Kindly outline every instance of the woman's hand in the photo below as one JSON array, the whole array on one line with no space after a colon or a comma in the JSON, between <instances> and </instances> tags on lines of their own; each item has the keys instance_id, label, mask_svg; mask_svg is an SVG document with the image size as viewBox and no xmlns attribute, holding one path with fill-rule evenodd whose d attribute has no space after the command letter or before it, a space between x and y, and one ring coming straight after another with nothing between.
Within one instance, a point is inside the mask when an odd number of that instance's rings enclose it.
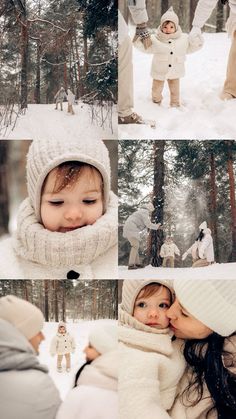
<instances>
[{"instance_id":1,"label":"woman's hand","mask_svg":"<svg viewBox=\"0 0 236 419\"><path fill-rule=\"evenodd\" d=\"M147 28L147 23L141 23L136 26L136 30L135 35L133 39L133 43L134 42L139 38L143 44L145 49L149 48L152 44L152 43L149 31Z\"/></svg>"}]
</instances>

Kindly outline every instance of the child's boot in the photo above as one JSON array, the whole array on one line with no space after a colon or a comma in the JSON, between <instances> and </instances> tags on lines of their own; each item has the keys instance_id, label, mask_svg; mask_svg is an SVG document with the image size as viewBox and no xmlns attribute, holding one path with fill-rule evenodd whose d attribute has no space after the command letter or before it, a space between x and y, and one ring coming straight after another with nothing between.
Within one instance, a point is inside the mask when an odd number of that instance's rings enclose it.
<instances>
[{"instance_id":1,"label":"child's boot","mask_svg":"<svg viewBox=\"0 0 236 419\"><path fill-rule=\"evenodd\" d=\"M62 367L61 366L57 366L57 371L61 373L62 371Z\"/></svg>"},{"instance_id":2,"label":"child's boot","mask_svg":"<svg viewBox=\"0 0 236 419\"><path fill-rule=\"evenodd\" d=\"M164 85L164 81L160 80L157 80L153 79L152 90L152 101L155 103L160 105L163 97L162 98L162 93Z\"/></svg>"},{"instance_id":3,"label":"child's boot","mask_svg":"<svg viewBox=\"0 0 236 419\"><path fill-rule=\"evenodd\" d=\"M170 93L170 106L173 107L180 107L179 90L179 79L174 79L172 80L168 80L168 82Z\"/></svg>"}]
</instances>

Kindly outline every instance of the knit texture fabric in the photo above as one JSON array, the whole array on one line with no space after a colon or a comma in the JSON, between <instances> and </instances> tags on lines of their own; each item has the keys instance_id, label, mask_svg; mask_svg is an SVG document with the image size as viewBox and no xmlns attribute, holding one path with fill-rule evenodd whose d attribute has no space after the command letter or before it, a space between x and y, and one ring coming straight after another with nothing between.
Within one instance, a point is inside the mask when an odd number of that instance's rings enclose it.
<instances>
[{"instance_id":1,"label":"knit texture fabric","mask_svg":"<svg viewBox=\"0 0 236 419\"><path fill-rule=\"evenodd\" d=\"M180 26L178 26L178 29L173 33L167 34L163 32L162 33L161 27L160 25L157 29L156 37L159 41L163 42L167 42L171 39L177 39L181 37L182 35L182 30Z\"/></svg>"},{"instance_id":2,"label":"knit texture fabric","mask_svg":"<svg viewBox=\"0 0 236 419\"><path fill-rule=\"evenodd\" d=\"M104 195L104 206L106 210L109 199L110 183L110 164L108 151L102 140L76 140L65 141L59 140L55 141L45 140L34 140L31 145L27 157L27 181L28 193L32 207L33 207L38 221L41 219L40 214L41 193L43 184L46 177L53 169L63 162L72 161L77 161L89 164L97 168L101 174L103 179Z\"/></svg>"},{"instance_id":3,"label":"knit texture fabric","mask_svg":"<svg viewBox=\"0 0 236 419\"><path fill-rule=\"evenodd\" d=\"M192 315L215 332L222 336L228 336L236 331L236 281L232 280L190 280L182 278L174 280L174 289L177 297L181 305Z\"/></svg>"},{"instance_id":4,"label":"knit texture fabric","mask_svg":"<svg viewBox=\"0 0 236 419\"><path fill-rule=\"evenodd\" d=\"M66 233L52 232L44 228L42 224L38 222L29 198L26 198L21 205L19 210L17 224L17 230L14 242L14 248L17 254L28 261L36 262L43 265L59 267L72 265L89 264L99 256L103 254L117 243L117 198L113 192L110 192L110 201L106 213L97 220L93 225L89 225Z\"/></svg>"},{"instance_id":5,"label":"knit texture fabric","mask_svg":"<svg viewBox=\"0 0 236 419\"><path fill-rule=\"evenodd\" d=\"M132 316L134 308L134 304L137 297L140 291L147 285L151 283L155 283L164 285L165 286L173 293L173 289L171 286L171 282L168 280L155 280L151 279L153 280L126 280L123 282L122 295L122 299L121 308L126 311L126 312Z\"/></svg>"},{"instance_id":6,"label":"knit texture fabric","mask_svg":"<svg viewBox=\"0 0 236 419\"><path fill-rule=\"evenodd\" d=\"M92 346L93 347L101 354L117 349L118 341L118 328L117 324L106 324L102 325L97 325L93 328L89 334L89 341Z\"/></svg>"},{"instance_id":7,"label":"knit texture fabric","mask_svg":"<svg viewBox=\"0 0 236 419\"><path fill-rule=\"evenodd\" d=\"M174 11L172 6L162 15L161 20L161 27L164 22L169 21L173 22L175 24L176 30L178 29L179 21L179 19L177 15Z\"/></svg>"},{"instance_id":8,"label":"knit texture fabric","mask_svg":"<svg viewBox=\"0 0 236 419\"><path fill-rule=\"evenodd\" d=\"M35 306L27 301L19 298L12 295L8 295L0 298L0 318L10 323L24 335L28 340L37 335L43 328L44 318L42 312Z\"/></svg>"}]
</instances>

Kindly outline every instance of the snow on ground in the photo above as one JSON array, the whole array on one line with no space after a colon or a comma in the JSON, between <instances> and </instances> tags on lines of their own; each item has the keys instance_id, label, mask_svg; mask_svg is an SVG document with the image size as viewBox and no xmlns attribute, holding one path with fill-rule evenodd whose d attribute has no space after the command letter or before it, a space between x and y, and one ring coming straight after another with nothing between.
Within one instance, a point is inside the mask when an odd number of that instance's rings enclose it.
<instances>
[{"instance_id":1,"label":"snow on ground","mask_svg":"<svg viewBox=\"0 0 236 419\"><path fill-rule=\"evenodd\" d=\"M116 324L116 320L104 319L89 321L79 321L75 323L68 320L67 323L67 331L75 338L76 344L76 350L74 354L71 354L71 372L67 373L65 369L65 357L63 357L63 372L59 373L56 368L57 360L57 356L51 357L49 350L51 341L57 331L58 323L52 322L45 322L43 332L45 336L45 340L41 344L39 350L40 353L39 360L42 364L46 364L49 369L49 373L60 393L62 399L64 399L68 392L74 385L74 380L76 373L82 364L86 363L83 349L88 345L88 337L90 330L98 324L111 322Z\"/></svg>"},{"instance_id":2,"label":"snow on ground","mask_svg":"<svg viewBox=\"0 0 236 419\"><path fill-rule=\"evenodd\" d=\"M169 108L169 92L165 85L164 96L161 106L153 103L151 99L151 90L152 80L150 74L152 55L144 54L133 47L134 83L134 89L135 93L134 102L134 110L145 118L157 120L156 130L144 125L119 125L119 139L126 139L236 139L236 125L235 121L236 109L236 100L226 101L222 101L218 97L223 85L225 77L229 50L231 42L226 33L204 33L205 42L203 48L197 52L188 55L186 61L186 76L180 80L182 104L181 108Z\"/></svg>"},{"instance_id":3,"label":"snow on ground","mask_svg":"<svg viewBox=\"0 0 236 419\"><path fill-rule=\"evenodd\" d=\"M55 104L29 104L25 114L24 115L20 115L16 122L16 126L12 131L9 128L4 138L9 139L36 139L40 138L45 139L51 139L58 138L67 139L75 137L89 138L110 139L117 139L117 115L116 106L113 107L112 124L112 129L108 120L105 121L104 128L101 125L101 119L92 123L91 116L91 108L87 105L79 102L78 105L74 105L75 116L67 113L67 103L63 103L63 111L59 110L55 110ZM104 115L106 115L106 111L104 106ZM100 116L98 109L96 111Z\"/></svg>"},{"instance_id":4,"label":"snow on ground","mask_svg":"<svg viewBox=\"0 0 236 419\"><path fill-rule=\"evenodd\" d=\"M156 279L154 280L163 279L168 279L172 280L177 278L196 279L196 280L203 279L214 279L236 280L236 263L215 263L207 267L197 268L170 268L154 267L149 265L144 268L134 270L130 270L125 266L119 266L119 279Z\"/></svg>"}]
</instances>

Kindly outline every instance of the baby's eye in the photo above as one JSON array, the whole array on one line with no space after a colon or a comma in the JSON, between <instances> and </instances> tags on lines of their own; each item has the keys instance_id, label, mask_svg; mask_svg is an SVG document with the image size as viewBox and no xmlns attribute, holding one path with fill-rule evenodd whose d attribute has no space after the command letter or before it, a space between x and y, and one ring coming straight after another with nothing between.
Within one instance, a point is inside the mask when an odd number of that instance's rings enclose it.
<instances>
[{"instance_id":1,"label":"baby's eye","mask_svg":"<svg viewBox=\"0 0 236 419\"><path fill-rule=\"evenodd\" d=\"M49 201L49 204L53 206L59 206L63 204L65 202L63 201Z\"/></svg>"},{"instance_id":2,"label":"baby's eye","mask_svg":"<svg viewBox=\"0 0 236 419\"><path fill-rule=\"evenodd\" d=\"M159 306L161 308L168 309L170 307L168 303L160 303Z\"/></svg>"},{"instance_id":3,"label":"baby's eye","mask_svg":"<svg viewBox=\"0 0 236 419\"><path fill-rule=\"evenodd\" d=\"M92 205L92 204L96 203L97 200L95 199L84 199L83 202L84 203L88 205Z\"/></svg>"},{"instance_id":4,"label":"baby's eye","mask_svg":"<svg viewBox=\"0 0 236 419\"><path fill-rule=\"evenodd\" d=\"M137 305L137 307L143 308L146 307L146 303L144 302L139 302Z\"/></svg>"}]
</instances>

